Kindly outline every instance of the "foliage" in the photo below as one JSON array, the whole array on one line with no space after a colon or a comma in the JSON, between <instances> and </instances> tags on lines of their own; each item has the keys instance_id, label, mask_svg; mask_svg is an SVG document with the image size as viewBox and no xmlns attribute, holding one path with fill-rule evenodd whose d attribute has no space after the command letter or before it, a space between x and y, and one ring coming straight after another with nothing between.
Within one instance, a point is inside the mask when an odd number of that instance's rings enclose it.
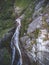
<instances>
[{"instance_id":1,"label":"foliage","mask_svg":"<svg viewBox=\"0 0 49 65\"><path fill-rule=\"evenodd\" d=\"M13 22L15 18L15 15L13 15L13 4L14 4L13 0L1 0L0 3L0 37L2 37L10 28L14 26L14 22Z\"/></svg>"}]
</instances>

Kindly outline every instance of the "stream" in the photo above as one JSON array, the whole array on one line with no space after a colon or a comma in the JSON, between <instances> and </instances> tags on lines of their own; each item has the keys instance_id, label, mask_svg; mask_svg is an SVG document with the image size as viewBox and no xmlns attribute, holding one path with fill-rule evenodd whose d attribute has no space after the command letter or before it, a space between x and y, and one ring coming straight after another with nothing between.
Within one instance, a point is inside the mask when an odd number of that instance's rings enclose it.
<instances>
[{"instance_id":1,"label":"stream","mask_svg":"<svg viewBox=\"0 0 49 65\"><path fill-rule=\"evenodd\" d=\"M23 15L21 16L20 17L16 19L17 27L14 34L12 38L11 43L12 54L12 58L11 61L12 59L11 65L14 65L15 62L17 62L16 65L22 65L22 60L21 51L19 47L19 33L21 26L21 19ZM18 54L18 60L19 61L15 61L15 57L17 56L16 54ZM18 52L19 53L17 53L17 52Z\"/></svg>"}]
</instances>

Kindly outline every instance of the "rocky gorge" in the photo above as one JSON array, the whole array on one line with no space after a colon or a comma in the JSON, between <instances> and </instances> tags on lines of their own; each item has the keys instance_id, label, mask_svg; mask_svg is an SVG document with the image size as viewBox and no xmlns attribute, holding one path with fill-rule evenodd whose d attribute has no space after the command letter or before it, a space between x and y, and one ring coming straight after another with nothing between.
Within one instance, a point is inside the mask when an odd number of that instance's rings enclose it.
<instances>
[{"instance_id":1,"label":"rocky gorge","mask_svg":"<svg viewBox=\"0 0 49 65\"><path fill-rule=\"evenodd\" d=\"M49 65L49 1L47 0L34 0L36 1L32 0L28 0L30 1L24 0L26 1L20 0L15 1L17 0L13 1L9 2L11 1L9 1L8 6L10 2L10 7L11 6L11 2L13 3L11 8L9 10L10 13L12 9L12 14L8 16L9 15L5 16L5 15L1 17L1 14L0 17L0 21L2 20L6 21L4 25L4 27L3 26L3 22L1 27L0 25L1 32L0 35L0 61L1 65L11 65L11 48L10 44L11 46L11 40L14 42L12 39L13 35L15 34L15 30L17 29L18 24L15 22L20 20L17 19L21 19L21 25L18 38L19 40L19 44L18 42L19 46L19 49L20 47L22 57L20 57L20 54L18 48L17 50L17 45L16 48L15 57L14 64L12 64L13 65ZM17 63L20 58L22 58L22 64L21 63L19 64ZM18 40L17 39L15 43L17 43ZM8 3L6 2L8 2L8 0L4 2ZM4 8L2 4L1 9L2 7ZM3 33L1 36L2 31ZM7 16L7 21L6 19ZM6 6L5 8L7 8ZM3 13L2 11L1 13ZM9 19L9 23L8 21ZM3 28L5 27L5 29ZM4 19L1 19L2 18ZM17 38L17 35L16 36Z\"/></svg>"}]
</instances>

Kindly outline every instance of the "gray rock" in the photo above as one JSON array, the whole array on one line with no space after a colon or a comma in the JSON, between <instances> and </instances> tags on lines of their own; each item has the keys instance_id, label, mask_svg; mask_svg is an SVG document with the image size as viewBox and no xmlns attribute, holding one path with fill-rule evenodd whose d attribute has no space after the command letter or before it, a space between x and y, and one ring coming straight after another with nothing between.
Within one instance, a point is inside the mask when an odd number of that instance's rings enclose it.
<instances>
[{"instance_id":1,"label":"gray rock","mask_svg":"<svg viewBox=\"0 0 49 65\"><path fill-rule=\"evenodd\" d=\"M43 4L45 0L42 0L36 5L35 10L37 10L42 7Z\"/></svg>"},{"instance_id":2,"label":"gray rock","mask_svg":"<svg viewBox=\"0 0 49 65\"><path fill-rule=\"evenodd\" d=\"M49 19L48 19L46 21L49 25Z\"/></svg>"},{"instance_id":3,"label":"gray rock","mask_svg":"<svg viewBox=\"0 0 49 65\"><path fill-rule=\"evenodd\" d=\"M28 36L23 36L25 37L21 37L20 39L22 43L26 42L26 40L30 37Z\"/></svg>"},{"instance_id":4,"label":"gray rock","mask_svg":"<svg viewBox=\"0 0 49 65\"><path fill-rule=\"evenodd\" d=\"M36 30L36 29L41 27L42 23L42 16L39 16L39 17L32 21L32 23L30 23L28 29L27 28L27 33L30 33Z\"/></svg>"},{"instance_id":5,"label":"gray rock","mask_svg":"<svg viewBox=\"0 0 49 65\"><path fill-rule=\"evenodd\" d=\"M44 16L46 17L46 21L48 24L49 26L49 13L46 13Z\"/></svg>"},{"instance_id":6,"label":"gray rock","mask_svg":"<svg viewBox=\"0 0 49 65\"><path fill-rule=\"evenodd\" d=\"M43 7L39 8L39 9L34 11L32 18L34 19L38 17L42 14Z\"/></svg>"}]
</instances>

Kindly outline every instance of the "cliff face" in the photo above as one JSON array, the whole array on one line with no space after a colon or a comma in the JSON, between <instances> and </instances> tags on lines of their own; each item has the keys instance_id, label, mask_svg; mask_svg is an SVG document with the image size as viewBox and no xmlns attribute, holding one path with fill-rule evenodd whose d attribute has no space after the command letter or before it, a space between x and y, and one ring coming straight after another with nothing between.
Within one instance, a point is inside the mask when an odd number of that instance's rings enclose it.
<instances>
[{"instance_id":1,"label":"cliff face","mask_svg":"<svg viewBox=\"0 0 49 65\"><path fill-rule=\"evenodd\" d=\"M0 63L2 64L0 65L10 65L8 63L10 63L10 61L8 61L9 60L11 56L10 55L7 50L8 50L10 49L10 44L11 38L15 30L15 18L17 18L21 15L24 14L25 15L21 23L22 23L20 34L20 47L22 51L23 61L24 64L22 65L27 65L25 64L30 65L36 64L35 65L37 64L42 65L46 65L44 64L49 65L49 1L47 0L14 0L16 1L12 0L1 0L0 3L0 48L3 48L4 47L8 49L6 50L4 49L0 49L0 55L2 55L0 61L1 62L3 57L5 60L6 61L7 58L7 63L5 62L2 63L6 63L4 64ZM5 54L6 57L4 57ZM3 51L3 55L2 53ZM9 56L6 56L7 55Z\"/></svg>"},{"instance_id":2,"label":"cliff face","mask_svg":"<svg viewBox=\"0 0 49 65\"><path fill-rule=\"evenodd\" d=\"M26 27L24 28L22 27L23 30L21 30L22 37L20 37L21 44L24 48L26 52L26 53L28 56L30 60L31 64L32 65L33 64L37 65L35 64L44 65L42 64L46 65L45 64L49 65L48 61L49 63L49 55L48 57L49 51L49 47L46 46L49 46L49 19L48 21L49 17L49 3L44 0L41 1L37 1L37 4L35 1L34 8L32 14L28 14L28 12L26 13L30 16L28 18L27 14L26 17L24 21L25 22L23 26ZM31 7L28 8L33 9ZM29 11L28 9L29 13L31 10ZM27 27L26 25L27 23ZM23 35L22 33L23 31ZM31 5L32 5L32 4L31 3ZM25 25L26 26L24 26L24 25Z\"/></svg>"}]
</instances>

